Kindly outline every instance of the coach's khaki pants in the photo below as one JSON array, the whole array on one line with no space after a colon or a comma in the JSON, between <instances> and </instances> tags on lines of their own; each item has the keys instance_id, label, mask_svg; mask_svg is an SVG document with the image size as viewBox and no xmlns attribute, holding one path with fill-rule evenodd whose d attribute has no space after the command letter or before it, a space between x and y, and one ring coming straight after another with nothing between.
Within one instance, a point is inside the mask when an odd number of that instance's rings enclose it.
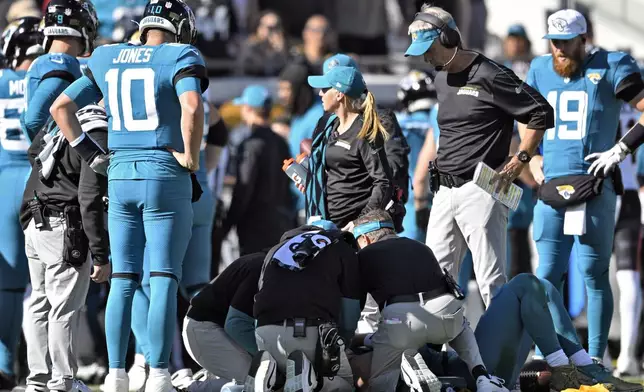
<instances>
[{"instance_id":1,"label":"coach's khaki pants","mask_svg":"<svg viewBox=\"0 0 644 392\"><path fill-rule=\"evenodd\" d=\"M25 231L25 248L28 261L32 291L27 303L27 309L25 315L24 330L27 347L27 357L30 373L27 379L27 384L42 388L46 386L50 391L70 391L78 367L75 341L78 331L80 311L84 305L89 286L91 262L87 261L77 269L62 261L63 253L65 224L64 218L52 217L47 218L43 230L36 229L33 218Z\"/></svg>"},{"instance_id":2,"label":"coach's khaki pants","mask_svg":"<svg viewBox=\"0 0 644 392\"><path fill-rule=\"evenodd\" d=\"M227 381L235 380L242 383L246 380L251 363L252 357L249 352L233 341L231 337L226 333L222 327L212 322L200 322L185 316L183 330L183 341L188 352L195 361L202 367L212 374Z\"/></svg>"},{"instance_id":3,"label":"coach's khaki pants","mask_svg":"<svg viewBox=\"0 0 644 392\"><path fill-rule=\"evenodd\" d=\"M394 391L399 378L402 353L408 349L416 350L428 343L435 344L443 344L451 341L462 333L464 326L464 321L462 302L450 294L445 294L421 305L420 301L387 305L382 312L382 318L377 330L372 338L373 352L369 383L371 391Z\"/></svg>"},{"instance_id":4,"label":"coach's khaki pants","mask_svg":"<svg viewBox=\"0 0 644 392\"><path fill-rule=\"evenodd\" d=\"M293 337L293 327L289 327L278 325L265 325L267 326L258 327L255 332L258 349L267 351L274 357L278 365L278 370L286 376L286 362L290 353L299 350L303 352L313 365L315 358L315 353L319 334L318 327L306 327L306 338L297 338ZM337 375L333 380L325 377L322 392L349 392L353 391L353 375L347 358L343 349L341 352L341 365Z\"/></svg>"},{"instance_id":5,"label":"coach's khaki pants","mask_svg":"<svg viewBox=\"0 0 644 392\"><path fill-rule=\"evenodd\" d=\"M482 298L487 308L494 295L507 280L505 274L508 208L495 200L471 181L458 188L449 188L442 185L434 198L427 231L426 244L430 247L442 268L446 268L453 277L457 279L461 263L469 247L472 253L474 270Z\"/></svg>"}]
</instances>

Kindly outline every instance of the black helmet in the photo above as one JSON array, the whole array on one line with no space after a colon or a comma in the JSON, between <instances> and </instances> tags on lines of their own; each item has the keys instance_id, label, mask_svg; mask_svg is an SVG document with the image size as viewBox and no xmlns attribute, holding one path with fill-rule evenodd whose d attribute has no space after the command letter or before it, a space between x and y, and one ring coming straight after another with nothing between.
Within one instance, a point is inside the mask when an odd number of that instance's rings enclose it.
<instances>
[{"instance_id":1,"label":"black helmet","mask_svg":"<svg viewBox=\"0 0 644 392\"><path fill-rule=\"evenodd\" d=\"M44 49L48 50L48 43L49 37L64 36L69 36L83 39L85 44L84 50L82 54L90 54L93 50L94 41L97 35L98 21L97 15L93 4L88 0L51 0L48 4L46 8L42 23L42 28L44 35Z\"/></svg>"},{"instance_id":2,"label":"black helmet","mask_svg":"<svg viewBox=\"0 0 644 392\"><path fill-rule=\"evenodd\" d=\"M437 95L432 79L425 72L413 70L406 76L402 80L399 84L397 95L398 100L403 107L411 112L418 110L428 110L436 103Z\"/></svg>"},{"instance_id":3,"label":"black helmet","mask_svg":"<svg viewBox=\"0 0 644 392\"><path fill-rule=\"evenodd\" d=\"M24 17L12 21L4 30L0 39L0 49L6 61L7 66L15 69L26 57L42 54L43 50L42 46L43 36L39 28L41 20L36 17Z\"/></svg>"},{"instance_id":4,"label":"black helmet","mask_svg":"<svg viewBox=\"0 0 644 392\"><path fill-rule=\"evenodd\" d=\"M177 43L190 44L195 44L197 33L195 25L195 18L194 14L188 5L183 0L150 0L145 9L143 17L139 24L139 30L141 33L141 41L144 45L146 41L146 30L153 28L164 30L174 34Z\"/></svg>"}]
</instances>

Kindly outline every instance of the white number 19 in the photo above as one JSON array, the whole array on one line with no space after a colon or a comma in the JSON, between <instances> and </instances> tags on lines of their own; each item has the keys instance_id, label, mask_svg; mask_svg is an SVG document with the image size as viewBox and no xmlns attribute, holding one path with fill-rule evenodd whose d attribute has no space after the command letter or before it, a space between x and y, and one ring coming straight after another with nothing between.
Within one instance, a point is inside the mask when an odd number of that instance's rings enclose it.
<instances>
[{"instance_id":1,"label":"white number 19","mask_svg":"<svg viewBox=\"0 0 644 392\"><path fill-rule=\"evenodd\" d=\"M106 73L105 78L108 85L108 100L112 117L112 131L121 131L123 126L129 131L150 131L154 130L158 127L159 122L154 93L154 81L155 73L153 69L149 68L130 68L122 71L119 85L119 69L113 68ZM143 80L143 95L147 119L134 119L133 113L132 94L132 82L136 80ZM122 123L120 115L120 109L122 109L124 118ZM120 92L120 101L121 105L119 105L119 90Z\"/></svg>"},{"instance_id":2,"label":"white number 19","mask_svg":"<svg viewBox=\"0 0 644 392\"><path fill-rule=\"evenodd\" d=\"M555 137L561 140L580 140L584 138L586 134L586 124L588 105L588 94L584 91L562 91L558 98L558 91L550 91L547 96L547 100L554 109L555 115L555 124L560 121L563 122L576 122L575 129L570 130L566 124L561 124L547 130L546 137L547 140L554 140ZM571 110L568 109L570 102L577 102L577 110Z\"/></svg>"}]
</instances>

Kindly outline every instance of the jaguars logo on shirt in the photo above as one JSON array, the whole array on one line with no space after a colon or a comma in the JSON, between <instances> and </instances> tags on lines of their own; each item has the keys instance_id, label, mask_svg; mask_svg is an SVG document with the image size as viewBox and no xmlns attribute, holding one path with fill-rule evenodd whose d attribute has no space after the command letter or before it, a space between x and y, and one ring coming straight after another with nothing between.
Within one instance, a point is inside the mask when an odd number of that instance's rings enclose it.
<instances>
[{"instance_id":1,"label":"jaguars logo on shirt","mask_svg":"<svg viewBox=\"0 0 644 392\"><path fill-rule=\"evenodd\" d=\"M596 85L598 84L602 77L599 73L589 73L587 76L592 83Z\"/></svg>"}]
</instances>

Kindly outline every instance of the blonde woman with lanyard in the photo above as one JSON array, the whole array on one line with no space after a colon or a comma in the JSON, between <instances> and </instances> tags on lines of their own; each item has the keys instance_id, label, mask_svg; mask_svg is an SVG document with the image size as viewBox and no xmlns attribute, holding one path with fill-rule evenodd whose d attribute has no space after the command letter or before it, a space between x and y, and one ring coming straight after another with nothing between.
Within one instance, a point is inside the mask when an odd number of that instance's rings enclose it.
<instances>
[{"instance_id":1,"label":"blonde woman with lanyard","mask_svg":"<svg viewBox=\"0 0 644 392\"><path fill-rule=\"evenodd\" d=\"M333 113L325 124L320 122L314 133L309 163L309 175L307 179L306 189L299 187L306 195L307 218L310 222L319 219L332 221L339 227L350 231L353 227L353 221L364 213L374 209L386 209L391 201L393 189L391 173L383 146L389 136L376 113L376 104L373 94L368 91L361 73L353 67L336 66L322 76L309 76L308 81L313 88L319 89L325 113Z\"/></svg>"}]
</instances>

